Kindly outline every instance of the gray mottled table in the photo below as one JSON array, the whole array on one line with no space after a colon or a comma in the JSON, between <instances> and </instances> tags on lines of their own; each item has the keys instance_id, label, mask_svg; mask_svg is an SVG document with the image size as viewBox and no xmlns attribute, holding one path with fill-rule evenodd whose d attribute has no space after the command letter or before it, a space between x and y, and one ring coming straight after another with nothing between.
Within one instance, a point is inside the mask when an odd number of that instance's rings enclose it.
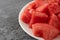
<instances>
[{"instance_id":1,"label":"gray mottled table","mask_svg":"<svg viewBox=\"0 0 60 40\"><path fill-rule=\"evenodd\" d=\"M18 23L18 16L19 12L23 6L29 2L30 1L32 0L0 0L0 40L37 40L33 38L26 34L21 28Z\"/></svg>"}]
</instances>

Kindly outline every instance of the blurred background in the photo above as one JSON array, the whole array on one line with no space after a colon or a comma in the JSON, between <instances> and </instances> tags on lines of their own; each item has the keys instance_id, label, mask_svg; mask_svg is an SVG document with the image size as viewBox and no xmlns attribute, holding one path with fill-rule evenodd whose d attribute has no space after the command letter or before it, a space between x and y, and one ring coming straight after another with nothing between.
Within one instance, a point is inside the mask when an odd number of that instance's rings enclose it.
<instances>
[{"instance_id":1,"label":"blurred background","mask_svg":"<svg viewBox=\"0 0 60 40\"><path fill-rule=\"evenodd\" d=\"M18 15L23 6L27 4L29 2L33 0L0 0L0 40L37 40L33 38L26 34L21 28L18 23Z\"/></svg>"}]
</instances>

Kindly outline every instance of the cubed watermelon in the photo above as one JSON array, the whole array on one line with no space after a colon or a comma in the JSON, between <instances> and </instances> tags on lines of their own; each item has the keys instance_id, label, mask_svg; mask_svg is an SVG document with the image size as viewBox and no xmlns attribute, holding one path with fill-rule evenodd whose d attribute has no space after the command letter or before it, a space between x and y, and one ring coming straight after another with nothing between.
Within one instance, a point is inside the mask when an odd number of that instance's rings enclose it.
<instances>
[{"instance_id":1,"label":"cubed watermelon","mask_svg":"<svg viewBox=\"0 0 60 40\"><path fill-rule=\"evenodd\" d=\"M45 4L44 4L36 8L36 11L42 12L48 14L49 15L48 5L50 4L47 3Z\"/></svg>"},{"instance_id":2,"label":"cubed watermelon","mask_svg":"<svg viewBox=\"0 0 60 40\"><path fill-rule=\"evenodd\" d=\"M40 6L48 2L46 1L48 0L34 0L37 6Z\"/></svg>"},{"instance_id":3,"label":"cubed watermelon","mask_svg":"<svg viewBox=\"0 0 60 40\"><path fill-rule=\"evenodd\" d=\"M33 8L33 11L36 7L35 6L35 2L31 2L24 10L22 13L21 18L22 21L26 23L29 23L31 18L31 13L30 12Z\"/></svg>"},{"instance_id":4,"label":"cubed watermelon","mask_svg":"<svg viewBox=\"0 0 60 40\"><path fill-rule=\"evenodd\" d=\"M55 27L60 30L60 22L57 16L53 14L52 14L50 19L49 24Z\"/></svg>"},{"instance_id":5,"label":"cubed watermelon","mask_svg":"<svg viewBox=\"0 0 60 40\"><path fill-rule=\"evenodd\" d=\"M50 3L48 4L53 3L58 3L60 1L58 0L34 0L37 6L40 6L46 3Z\"/></svg>"},{"instance_id":6,"label":"cubed watermelon","mask_svg":"<svg viewBox=\"0 0 60 40\"><path fill-rule=\"evenodd\" d=\"M22 21L28 24L29 23L31 18L31 14L30 14L28 9L25 9L22 13L21 17L20 18Z\"/></svg>"},{"instance_id":7,"label":"cubed watermelon","mask_svg":"<svg viewBox=\"0 0 60 40\"><path fill-rule=\"evenodd\" d=\"M58 14L60 11L60 6L57 4L53 4L53 3L48 6L48 7L50 14Z\"/></svg>"},{"instance_id":8,"label":"cubed watermelon","mask_svg":"<svg viewBox=\"0 0 60 40\"><path fill-rule=\"evenodd\" d=\"M32 17L29 25L30 25L30 28L32 28L32 24L37 23L47 23L48 15L44 14L46 13L36 12L35 10L35 13L32 13Z\"/></svg>"},{"instance_id":9,"label":"cubed watermelon","mask_svg":"<svg viewBox=\"0 0 60 40\"><path fill-rule=\"evenodd\" d=\"M31 2L27 7L29 9L36 9L37 6L36 6L35 2Z\"/></svg>"},{"instance_id":10,"label":"cubed watermelon","mask_svg":"<svg viewBox=\"0 0 60 40\"><path fill-rule=\"evenodd\" d=\"M46 40L51 40L57 36L59 35L59 30L52 26L48 24L42 23L36 23L32 25L33 34L36 36L42 37Z\"/></svg>"}]
</instances>

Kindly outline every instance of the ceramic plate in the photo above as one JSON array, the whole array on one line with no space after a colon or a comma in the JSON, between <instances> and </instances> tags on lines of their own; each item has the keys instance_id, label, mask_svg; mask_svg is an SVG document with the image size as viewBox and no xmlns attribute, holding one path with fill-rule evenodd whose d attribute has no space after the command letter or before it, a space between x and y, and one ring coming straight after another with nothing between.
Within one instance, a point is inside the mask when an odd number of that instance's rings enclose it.
<instances>
[{"instance_id":1,"label":"ceramic plate","mask_svg":"<svg viewBox=\"0 0 60 40\"><path fill-rule=\"evenodd\" d=\"M29 35L34 38L40 40L45 40L43 38L34 36L32 31L33 30L29 28L27 24L20 20L20 17L25 8L31 3L35 1L30 1L32 2L27 3L22 9L19 14L18 21L19 19L19 24L24 31ZM58 37L53 40L60 40L60 36L58 36Z\"/></svg>"}]
</instances>

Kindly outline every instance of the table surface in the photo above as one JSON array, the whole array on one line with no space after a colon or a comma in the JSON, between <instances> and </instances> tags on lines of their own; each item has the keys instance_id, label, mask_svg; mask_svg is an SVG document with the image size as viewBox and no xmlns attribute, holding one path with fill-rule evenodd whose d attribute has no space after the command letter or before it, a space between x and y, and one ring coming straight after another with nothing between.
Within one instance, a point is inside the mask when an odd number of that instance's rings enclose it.
<instances>
[{"instance_id":1,"label":"table surface","mask_svg":"<svg viewBox=\"0 0 60 40\"><path fill-rule=\"evenodd\" d=\"M33 38L28 35L23 31L19 25L18 20L18 15L23 6L29 2L33 0L0 0L0 40L37 40Z\"/></svg>"}]
</instances>

